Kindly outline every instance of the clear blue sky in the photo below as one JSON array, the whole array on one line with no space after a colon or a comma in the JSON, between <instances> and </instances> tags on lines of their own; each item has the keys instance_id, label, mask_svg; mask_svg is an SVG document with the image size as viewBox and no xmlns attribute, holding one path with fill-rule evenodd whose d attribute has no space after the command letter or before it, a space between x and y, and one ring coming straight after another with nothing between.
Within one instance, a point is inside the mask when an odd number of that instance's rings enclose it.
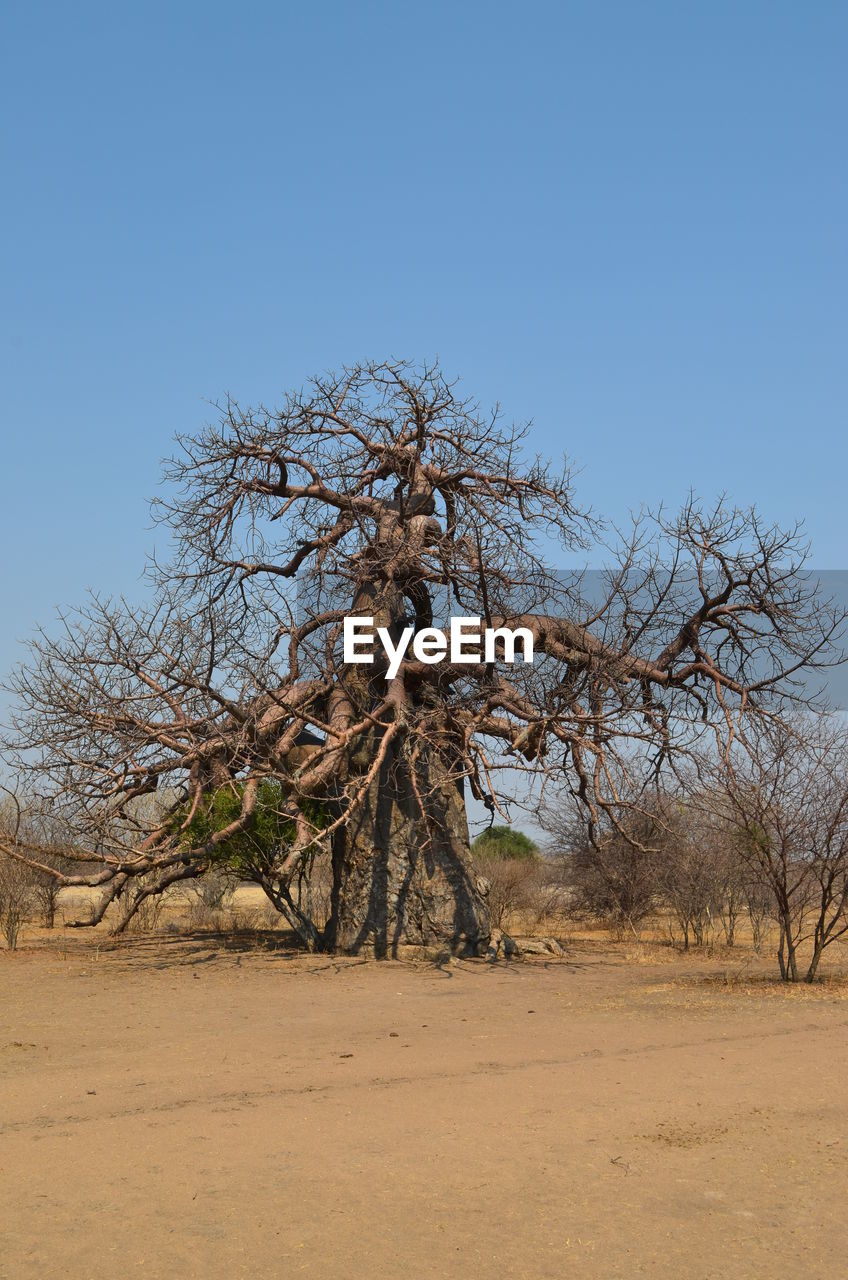
<instances>
[{"instance_id":1,"label":"clear blue sky","mask_svg":"<svg viewBox=\"0 0 848 1280\"><path fill-rule=\"evenodd\" d=\"M487 403L499 397L510 415L533 417L540 451L568 449L582 466L582 498L618 519L642 502L679 501L691 485L707 497L722 489L782 522L806 516L818 566L845 566L848 255L848 4L781 0L417 4L265 3L7 4L0 29L3 112L2 502L3 588L0 670L16 657L16 640L90 586L133 594L152 536L146 506L174 430L196 427L221 393L269 401L313 371L367 356L435 356Z\"/></svg>"}]
</instances>

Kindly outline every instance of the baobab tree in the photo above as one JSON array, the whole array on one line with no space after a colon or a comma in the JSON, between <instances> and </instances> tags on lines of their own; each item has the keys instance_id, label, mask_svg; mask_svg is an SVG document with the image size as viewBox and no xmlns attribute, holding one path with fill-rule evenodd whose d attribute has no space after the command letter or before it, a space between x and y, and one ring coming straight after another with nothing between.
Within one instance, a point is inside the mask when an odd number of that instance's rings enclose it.
<instances>
[{"instance_id":1,"label":"baobab tree","mask_svg":"<svg viewBox=\"0 0 848 1280\"><path fill-rule=\"evenodd\" d=\"M599 535L600 525L577 505L571 471L526 454L530 432L484 412L432 366L366 364L315 379L275 410L221 404L217 421L180 441L155 510L173 534L173 553L154 567L156 601L146 610L96 599L65 620L61 636L42 634L13 680L18 710L5 746L29 805L54 806L74 831L73 858L91 868L61 881L100 888L95 921L117 900L120 929L144 899L231 858L260 885L308 946L394 955L402 944L436 941L474 953L490 935L485 893L470 867L466 799L470 794L498 813L506 776L531 781L565 776L595 824L621 801L613 779L631 771L636 757L657 769L683 749L696 724L730 736L737 716L803 693L803 670L830 661L841 620L806 581L801 531L769 528L753 512L687 502L679 516L642 518L616 549L601 600L550 567L552 557L580 555ZM480 630L522 629L533 641L533 662L510 662L503 636L476 661L432 660L433 648L406 648L394 671L378 645L371 665L344 661L344 618L370 619L396 645L453 617L477 618ZM329 923L320 930L293 891L320 847L332 850L333 890ZM15 855L38 862L38 848L17 845Z\"/></svg>"}]
</instances>

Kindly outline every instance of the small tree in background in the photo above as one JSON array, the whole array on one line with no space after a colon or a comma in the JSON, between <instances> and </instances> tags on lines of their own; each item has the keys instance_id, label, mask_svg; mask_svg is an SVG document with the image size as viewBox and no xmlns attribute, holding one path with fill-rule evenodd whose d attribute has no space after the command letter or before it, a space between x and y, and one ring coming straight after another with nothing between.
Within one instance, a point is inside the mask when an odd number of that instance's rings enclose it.
<instances>
[{"instance_id":1,"label":"small tree in background","mask_svg":"<svg viewBox=\"0 0 848 1280\"><path fill-rule=\"evenodd\" d=\"M21 926L29 917L35 904L35 898L32 872L26 865L8 856L0 850L0 926L8 951L16 950Z\"/></svg>"},{"instance_id":2,"label":"small tree in background","mask_svg":"<svg viewBox=\"0 0 848 1280\"><path fill-rule=\"evenodd\" d=\"M35 903L34 884L37 873L29 865L13 857L0 846L0 928L8 950L16 950L20 928L31 912ZM0 835L3 843L16 841L22 826L22 811L17 799L9 792L0 801Z\"/></svg>"},{"instance_id":3,"label":"small tree in background","mask_svg":"<svg viewBox=\"0 0 848 1280\"><path fill-rule=\"evenodd\" d=\"M242 879L260 886L275 908L311 950L318 944L318 932L313 923L313 906L310 895L312 865L296 852L296 822L284 813L279 780L267 777L258 786L253 817L249 826L243 827L237 822L243 803L244 784L233 783L214 792L197 805L182 807L172 818L174 830L186 851L203 845L211 848L209 869L217 885ZM309 822L316 833L329 822L325 808L315 801L303 805L302 820ZM219 843L213 845L213 838L229 831L229 835ZM291 866L297 866L297 876L290 876ZM316 849L314 845L310 857L314 860Z\"/></svg>"},{"instance_id":4,"label":"small tree in background","mask_svg":"<svg viewBox=\"0 0 848 1280\"><path fill-rule=\"evenodd\" d=\"M523 832L510 826L494 825L477 837L471 847L477 858L502 858L516 860L531 860L538 859L540 855L539 846Z\"/></svg>"},{"instance_id":5,"label":"small tree in background","mask_svg":"<svg viewBox=\"0 0 848 1280\"><path fill-rule=\"evenodd\" d=\"M814 981L824 950L848 933L848 730L838 717L822 713L794 717L791 721L753 720L734 750L715 765L715 790L706 803L724 814L741 859L747 868L749 886L755 900L767 886L779 929L778 962L784 981ZM799 964L799 950L809 954L806 970Z\"/></svg>"},{"instance_id":6,"label":"small tree in background","mask_svg":"<svg viewBox=\"0 0 848 1280\"><path fill-rule=\"evenodd\" d=\"M717 902L717 891L714 859L710 856L713 850L700 847L679 826L666 841L662 856L656 862L656 876L659 900L668 908L671 919L679 929L684 951L688 951L692 943L700 947L712 941L713 912ZM670 923L672 941L676 940L673 928Z\"/></svg>"},{"instance_id":7,"label":"small tree in background","mask_svg":"<svg viewBox=\"0 0 848 1280\"><path fill-rule=\"evenodd\" d=\"M543 811L542 821L552 837L551 856L559 871L568 895L568 909L574 917L605 923L615 935L629 934L638 939L643 924L656 908L658 897L658 857L660 832L654 816L646 810L628 834L613 828L601 833L591 828L580 809L569 797L562 804L549 806Z\"/></svg>"},{"instance_id":8,"label":"small tree in background","mask_svg":"<svg viewBox=\"0 0 848 1280\"><path fill-rule=\"evenodd\" d=\"M60 888L60 882L52 872L32 868L33 896L43 925L50 930L54 926ZM45 855L48 866L61 870L67 865L66 861L57 856Z\"/></svg>"},{"instance_id":9,"label":"small tree in background","mask_svg":"<svg viewBox=\"0 0 848 1280\"><path fill-rule=\"evenodd\" d=\"M510 917L533 906L540 886L542 868L539 850L534 841L521 831L506 825L494 825L478 836L472 846L472 861L480 884L486 886L486 897L493 930L503 931L509 923Z\"/></svg>"}]
</instances>

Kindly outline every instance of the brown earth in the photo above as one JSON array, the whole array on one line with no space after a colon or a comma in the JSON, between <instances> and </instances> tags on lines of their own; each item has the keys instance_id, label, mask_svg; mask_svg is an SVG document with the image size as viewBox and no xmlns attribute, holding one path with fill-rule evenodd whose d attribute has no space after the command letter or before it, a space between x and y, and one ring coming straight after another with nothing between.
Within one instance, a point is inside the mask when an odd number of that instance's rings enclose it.
<instances>
[{"instance_id":1,"label":"brown earth","mask_svg":"<svg viewBox=\"0 0 848 1280\"><path fill-rule=\"evenodd\" d=\"M520 1280L547 1277L818 1277L844 1274L848 1243L845 1209L848 1182L848 987L835 981L793 991L757 978L736 958L698 960L577 941L558 962L423 964L336 962L209 937L132 939L110 946L73 938L0 955L0 1274L4 1277L291 1277L408 1280L498 1275Z\"/></svg>"}]
</instances>

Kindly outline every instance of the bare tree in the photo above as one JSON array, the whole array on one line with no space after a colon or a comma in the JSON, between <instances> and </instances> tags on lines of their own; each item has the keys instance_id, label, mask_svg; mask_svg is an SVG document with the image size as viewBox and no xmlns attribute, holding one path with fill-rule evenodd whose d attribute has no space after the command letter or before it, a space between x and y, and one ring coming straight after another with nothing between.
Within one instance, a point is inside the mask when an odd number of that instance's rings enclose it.
<instances>
[{"instance_id":1,"label":"bare tree","mask_svg":"<svg viewBox=\"0 0 848 1280\"><path fill-rule=\"evenodd\" d=\"M768 924L775 917L775 902L768 884L763 877L758 867L754 865L743 868L743 900L751 930L753 950L759 956L765 938Z\"/></svg>"},{"instance_id":2,"label":"bare tree","mask_svg":"<svg viewBox=\"0 0 848 1280\"><path fill-rule=\"evenodd\" d=\"M487 856L477 853L472 856L472 864L485 894L492 930L503 931L509 926L511 918L535 905L542 881L543 867L539 858L517 858L500 855Z\"/></svg>"},{"instance_id":3,"label":"bare tree","mask_svg":"<svg viewBox=\"0 0 848 1280\"><path fill-rule=\"evenodd\" d=\"M753 719L731 753L722 759L716 771L718 788L712 803L722 807L734 830L736 847L749 869L751 884L768 887L779 928L778 959L782 978L794 982L800 978L799 951L809 949L805 980L813 982L825 949L848 932L848 730L840 718L824 712L817 715L797 715L788 722L771 719Z\"/></svg>"},{"instance_id":4,"label":"bare tree","mask_svg":"<svg viewBox=\"0 0 848 1280\"><path fill-rule=\"evenodd\" d=\"M317 379L273 410L224 403L217 422L181 440L157 514L174 531L174 555L156 568L157 598L147 610L96 599L64 620L63 635L42 635L12 682L19 708L5 750L31 803L62 808L72 829L73 854L86 868L58 882L94 886L102 893L92 923L118 902L121 928L146 898L214 867L268 813L260 785L272 778L280 838L265 846L258 876L267 894L308 946L394 955L401 944L437 940L474 953L485 946L491 924L469 861L466 790L495 810L503 807L503 771L539 781L564 777L588 811L592 828L619 820L613 774L629 775L637 758L655 770L687 744L693 725L705 722L728 737L739 713L802 691L803 669L830 661L842 616L822 603L803 572L805 548L798 532L766 527L755 514L688 501L677 518L645 517L614 548L602 599L588 598L578 575L566 581L546 564L544 548L557 545L572 555L595 538L599 526L577 506L570 474L524 453L528 434L463 398L435 367L365 364ZM504 645L480 662L426 661L408 649L392 675L380 652L371 667L344 663L342 618L371 617L396 643L407 626L419 634L453 611L491 628L527 628L534 642L534 662L509 664ZM330 919L320 932L296 887L319 847L332 851L333 883ZM195 823L224 791L235 799L232 816L220 825ZM39 849L24 841L6 849L37 864Z\"/></svg>"},{"instance_id":5,"label":"bare tree","mask_svg":"<svg viewBox=\"0 0 848 1280\"><path fill-rule=\"evenodd\" d=\"M32 912L35 902L35 898L32 871L26 864L12 858L0 849L0 927L8 950L16 950L20 929Z\"/></svg>"},{"instance_id":6,"label":"bare tree","mask_svg":"<svg viewBox=\"0 0 848 1280\"><path fill-rule=\"evenodd\" d=\"M720 920L724 934L726 946L731 947L735 945L738 925L748 907L747 881L746 870L733 850L725 842L716 840L712 845L714 861L715 898L713 910Z\"/></svg>"},{"instance_id":7,"label":"bare tree","mask_svg":"<svg viewBox=\"0 0 848 1280\"><path fill-rule=\"evenodd\" d=\"M65 864L63 859L52 857L46 852L41 856L50 870L44 871L32 867L33 883L33 896L44 926L50 930L54 926L59 894L61 887L59 880L54 873L58 870L61 874Z\"/></svg>"},{"instance_id":8,"label":"bare tree","mask_svg":"<svg viewBox=\"0 0 848 1280\"><path fill-rule=\"evenodd\" d=\"M719 892L714 844L703 840L700 824L695 825L685 807L681 805L674 815L664 836L662 854L656 861L658 897L669 910L680 931L684 950L688 951L692 941L698 947L711 943L714 929L714 914Z\"/></svg>"},{"instance_id":9,"label":"bare tree","mask_svg":"<svg viewBox=\"0 0 848 1280\"><path fill-rule=\"evenodd\" d=\"M568 910L570 915L606 924L615 935L632 934L638 941L643 924L656 910L659 898L658 867L661 856L661 838L653 816L647 813L624 834L608 826L605 833L591 838L585 814L567 799L563 806L550 805L541 816L551 836L550 857L560 870L567 893Z\"/></svg>"},{"instance_id":10,"label":"bare tree","mask_svg":"<svg viewBox=\"0 0 848 1280\"><path fill-rule=\"evenodd\" d=\"M0 805L0 928L8 950L16 950L20 928L32 911L35 901L35 879L37 872L25 862L8 854L3 847L15 842L21 826L21 809L14 796L8 795Z\"/></svg>"},{"instance_id":11,"label":"bare tree","mask_svg":"<svg viewBox=\"0 0 848 1280\"><path fill-rule=\"evenodd\" d=\"M630 932L638 939L643 922L667 912L672 940L677 929L685 950L713 942L719 924L728 946L734 946L738 922L745 909L750 909L758 947L763 920L762 883L739 854L737 832L727 818L725 805L716 802L714 791L704 791L697 769L690 768L669 779L660 779L654 789L618 812L618 827L608 826L603 836L590 839L585 818L571 803L549 805L541 815L553 838L551 849L569 887L571 913L608 924L617 933Z\"/></svg>"}]
</instances>

